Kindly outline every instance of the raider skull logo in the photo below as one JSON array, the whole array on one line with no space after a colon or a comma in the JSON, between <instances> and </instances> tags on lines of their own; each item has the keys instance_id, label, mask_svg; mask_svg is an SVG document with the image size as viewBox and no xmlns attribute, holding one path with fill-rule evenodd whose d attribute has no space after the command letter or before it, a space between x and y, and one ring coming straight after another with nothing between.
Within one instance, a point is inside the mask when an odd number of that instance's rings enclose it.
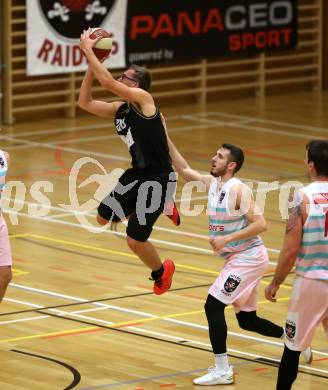
<instances>
[{"instance_id":1,"label":"raider skull logo","mask_svg":"<svg viewBox=\"0 0 328 390\"><path fill-rule=\"evenodd\" d=\"M291 321L292 320L287 320L285 326L286 337L289 339L293 339L295 337L296 331L296 326L295 322Z\"/></svg>"},{"instance_id":2,"label":"raider skull logo","mask_svg":"<svg viewBox=\"0 0 328 390\"><path fill-rule=\"evenodd\" d=\"M239 277L235 275L229 275L224 284L224 288L226 292L231 293L237 288L241 281L240 277Z\"/></svg>"},{"instance_id":3,"label":"raider skull logo","mask_svg":"<svg viewBox=\"0 0 328 390\"><path fill-rule=\"evenodd\" d=\"M76 39L80 37L81 32L89 27L96 27L100 26L115 4L116 0L59 0L55 1L51 0L39 0L39 5L42 10L43 14L48 22L57 33L67 38Z\"/></svg>"}]
</instances>

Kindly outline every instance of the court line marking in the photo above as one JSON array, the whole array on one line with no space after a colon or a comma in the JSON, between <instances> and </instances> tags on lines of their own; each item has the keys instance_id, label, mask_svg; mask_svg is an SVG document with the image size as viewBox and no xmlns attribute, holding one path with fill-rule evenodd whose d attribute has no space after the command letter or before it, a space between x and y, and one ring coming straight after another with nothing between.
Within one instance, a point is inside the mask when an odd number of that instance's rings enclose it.
<instances>
[{"instance_id":1,"label":"court line marking","mask_svg":"<svg viewBox=\"0 0 328 390\"><path fill-rule=\"evenodd\" d=\"M232 118L236 118L241 120L250 121L262 122L265 123L272 124L284 127L290 127L296 129L300 129L313 131L320 132L328 132L328 128L323 128L317 127L298 124L297 124L290 122L277 121L261 118L244 116L240 115L226 113L219 111L211 111L213 112L209 112L206 114L211 114L220 115ZM197 115L207 115L204 113L200 113Z\"/></svg>"},{"instance_id":2,"label":"court line marking","mask_svg":"<svg viewBox=\"0 0 328 390\"><path fill-rule=\"evenodd\" d=\"M51 217L43 216L45 217L40 217L28 214L20 211L6 210L6 213L29 218L42 221L42 222L47 221L53 223L60 224L68 226L81 228L87 231L88 226L84 224L71 222L59 219L52 219ZM214 255L212 250L199 247L192 246L190 245L177 243L172 241L162 240L153 238L149 238L149 241L152 242L169 246L188 250L195 251L209 255ZM126 233L119 232L106 229L106 230L99 227L93 227L94 233L104 233L112 235L117 235L126 238ZM270 248L266 248L267 250L276 253L280 251ZM172 229L172 233L179 235L179 231ZM277 265L277 263L269 261L269 265ZM165 229L164 227L160 229ZM206 237L207 241L209 239ZM169 230L166 231L169 232Z\"/></svg>"},{"instance_id":3,"label":"court line marking","mask_svg":"<svg viewBox=\"0 0 328 390\"><path fill-rule=\"evenodd\" d=\"M79 149L75 148L67 147L61 145L62 141L56 143L50 142L40 142L21 139L16 139L15 137L2 135L0 138L6 141L18 142L24 145L32 147L41 147L50 149L55 150L59 149L63 151L74 153L83 154L90 156L100 157L108 159L130 162L131 158L114 155L107 153L102 153L90 150ZM191 131L196 130L202 127L202 125L195 125L193 126L189 126L172 129L169 133L175 133L181 131ZM218 120L216 124L209 125L206 127L215 127L220 126L220 122ZM119 137L116 135L117 139Z\"/></svg>"},{"instance_id":4,"label":"court line marking","mask_svg":"<svg viewBox=\"0 0 328 390\"><path fill-rule=\"evenodd\" d=\"M207 241L210 239L208 235L189 232L181 229L181 228L176 229L154 226L153 228L154 230L163 231L172 234L192 237L199 238L203 239ZM67 216L75 216L75 214L81 215L88 216L95 218L96 214L91 212L83 212L71 210L66 210L68 212L63 214L58 217ZM27 217L31 215L20 211L16 211L9 209L3 208L4 213L22 215ZM17 199L15 203L31 206L40 206L40 203L33 202L22 200ZM30 216L36 219L48 219L49 221L56 222L56 215L50 215L44 217ZM43 205L49 207L49 210L64 211L64 208L50 205L51 206L42 204ZM117 233L118 235L125 236L125 233L117 232L112 232L106 229L106 233L113 234ZM266 247L267 250L274 253L280 253L280 250L275 249ZM100 227L93 227L101 233L104 230ZM14 198L3 197L3 199L10 201ZM213 254L213 251L206 249L207 253ZM80 224L81 226L86 227L86 224ZM57 223L63 223L60 219ZM126 224L123 220L122 225ZM274 265L277 263L271 263ZM204 250L203 248L200 249Z\"/></svg>"},{"instance_id":5,"label":"court line marking","mask_svg":"<svg viewBox=\"0 0 328 390\"><path fill-rule=\"evenodd\" d=\"M21 270L16 268L12 268L13 277L14 276L20 276L30 274L30 272Z\"/></svg>"},{"instance_id":6,"label":"court line marking","mask_svg":"<svg viewBox=\"0 0 328 390\"><path fill-rule=\"evenodd\" d=\"M182 115L180 118L193 121L195 122L200 121L203 123L208 121L208 126L220 126L225 125L229 127L236 127L242 129L252 130L257 132L268 133L286 136L309 139L316 138L316 135L299 134L290 132L256 127L236 123L232 124L227 123L217 120L202 118L199 116L209 115L213 115L212 111L207 113L199 113L192 115ZM130 158L124 158L108 154L99 153L86 150L77 149L64 147L60 147L61 150L68 151L74 153L84 153L88 155L98 156L99 157L115 159L123 161L130 161ZM20 142L27 145L36 146L53 149L55 149L59 146L49 143L42 143L19 139ZM219 112L214 112L214 115L219 115L231 118L235 118L248 121L251 120L258 121L261 119L241 116L223 113L218 111ZM306 126L290 124L290 127L306 129L307 130L322 131L327 132L327 129L311 128ZM277 124L283 126L287 126L287 124L283 122L267 121L267 123ZM15 141L15 137L11 136L1 136L2 139ZM186 126L184 131L192 130L191 127Z\"/></svg>"},{"instance_id":7,"label":"court line marking","mask_svg":"<svg viewBox=\"0 0 328 390\"><path fill-rule=\"evenodd\" d=\"M119 137L116 132L115 134L105 135L101 136L85 137L75 138L64 140L62 140L52 141L46 144L55 145L59 145L59 147L63 144L76 143L80 143L92 141L102 140L106 140L115 139L119 140ZM171 133L169 134L174 133L186 131L191 131L199 129L205 127L202 125L192 125L190 126L183 126L171 128L168 132ZM220 122L216 121L211 124L207 126L208 128L217 127L226 123L222 122Z\"/></svg>"},{"instance_id":8,"label":"court line marking","mask_svg":"<svg viewBox=\"0 0 328 390\"><path fill-rule=\"evenodd\" d=\"M236 127L240 129L251 130L256 132L267 133L292 137L307 139L314 139L318 137L317 135L308 134L302 133L295 133L287 131L270 129L263 127L258 127L250 125L240 123L236 122L232 123L228 122L225 122L224 125L230 127ZM223 117L242 119L258 122L259 120L255 118L250 117L246 117L230 114L219 112L214 112L210 113L205 113L202 115L211 115L213 114L219 116L225 116ZM216 119L207 119L201 118L197 119L195 116L183 115L184 119L188 119L191 121L195 121L200 120L202 123L207 122L210 124L214 124ZM328 129L315 130L315 128L306 128L306 130L320 131L324 132L328 132ZM298 128L299 130L300 127L296 125L291 125L290 127ZM218 125L219 127L222 121L218 120ZM279 125L284 126L282 121ZM271 124L275 124L274 121L271 121ZM198 115L201 116L202 114Z\"/></svg>"},{"instance_id":9,"label":"court line marking","mask_svg":"<svg viewBox=\"0 0 328 390\"><path fill-rule=\"evenodd\" d=\"M13 134L13 138L20 138L21 136L36 135L43 135L70 132L77 132L81 131L97 129L101 129L106 128L106 129L111 128L115 131L113 123L108 122L110 123L85 125L69 127L61 128L57 128L45 130L38 130L22 132L17 133ZM173 120L180 119L181 115L171 115L173 116L168 116L167 115L166 120Z\"/></svg>"},{"instance_id":10,"label":"court line marking","mask_svg":"<svg viewBox=\"0 0 328 390\"><path fill-rule=\"evenodd\" d=\"M112 327L123 327L151 321L163 320L176 323L183 326L186 326L203 330L208 330L207 326L179 320L175 320L175 318L180 317L203 313L204 309L200 310L162 315L155 315L145 312L123 308L119 306L107 305L109 307L103 307L95 309L87 309L82 312L98 310L110 309L136 314L142 316L146 316L146 318L141 318L115 323L93 317L76 315L82 311L65 312L65 311L54 309L45 309L47 310L59 313L61 316L64 315L86 319L109 325ZM273 341L260 338L261 337L250 336L230 331L227 334L237 337L264 343L270 345L279 346L283 346L283 343ZM44 307L40 305L24 301L5 298L6 300L20 304L32 306L41 311ZM51 292L46 290L35 289L28 287L27 290L35 290L39 293L42 292L47 294L45 295L52 295L66 297L65 295ZM285 297L281 298L278 298L278 301L285 301L290 299L290 297ZM81 298L66 296L70 299L81 301ZM324 356L328 356L328 354L320 351L314 351ZM268 304L268 301L264 300L265 301L259 301L258 304ZM56 334L60 335L65 334L66 331L60 331ZM234 306L228 306L227 309L232 310ZM1 322L0 324L9 323L12 321L7 321L5 322ZM39 317L41 318L45 318L50 316ZM53 337L54 332L50 333ZM71 329L67 332L71 333ZM25 321L23 319L19 321ZM24 319L27 321L30 319Z\"/></svg>"},{"instance_id":11,"label":"court line marking","mask_svg":"<svg viewBox=\"0 0 328 390\"><path fill-rule=\"evenodd\" d=\"M80 224L67 221L63 220L58 220L47 217L41 217L30 215L26 213L7 210L7 213L29 218L42 221L42 222L47 221L53 223L60 224L68 226L81 228L87 231L88 226L84 224ZM211 250L193 246L159 239L150 238L148 241L173 247L183 249L200 252L206 254L213 255L213 251ZM110 234L111 235L118 235L126 238L126 233L117 232L109 230L102 230L104 229L93 227L94 232ZM175 233L178 234L178 231ZM277 263L273 263L274 265Z\"/></svg>"},{"instance_id":12,"label":"court line marking","mask_svg":"<svg viewBox=\"0 0 328 390\"><path fill-rule=\"evenodd\" d=\"M13 342L24 340L27 340L39 338L60 337L58 336L76 335L98 329L100 328L96 326L78 328L62 331L52 332L48 333L8 339L4 340L0 340L0 343ZM142 323L148 321L161 319L170 320L174 316L179 316L189 314L195 312L189 312L185 313L180 313L163 316L155 316L155 317L137 320L115 323L106 322L108 330L130 325L128 324L134 325L137 323ZM209 344L199 342L192 340L160 333L151 331L152 334L163 336L166 338L173 338L176 340L186 341L192 343L212 348ZM248 356L267 359L277 361L279 360L259 355L255 355L251 353L247 353L242 351L228 348L227 351L237 353ZM241 338L253 339L267 344L268 340L247 336L233 332L228 332L228 334L237 335ZM314 372L328 373L328 370L319 369L312 367L300 365L300 366ZM137 328L137 327L132 326L129 328L142 333L148 333L143 329ZM189 323L192 326L200 327L207 330L206 326ZM270 342L268 344L274 345L283 346L283 343ZM318 351L314 350L315 353L323 355L328 355ZM92 317L90 318L96 321L98 320ZM182 320L181 323L188 324ZM104 320L99 320L97 321L105 322Z\"/></svg>"},{"instance_id":13,"label":"court line marking","mask_svg":"<svg viewBox=\"0 0 328 390\"><path fill-rule=\"evenodd\" d=\"M81 243L74 241L69 241L37 234L32 233L28 233L28 237L59 244L85 249L91 250L97 252L107 253L129 258L137 259L140 260L137 256L131 253L109 249L91 245ZM177 268L185 269L200 272L210 274L217 276L219 275L219 270L216 271L214 270L177 263L175 263ZM291 290L292 288L282 283L281 287ZM269 284L269 282L261 281L261 283L265 284Z\"/></svg>"}]
</instances>

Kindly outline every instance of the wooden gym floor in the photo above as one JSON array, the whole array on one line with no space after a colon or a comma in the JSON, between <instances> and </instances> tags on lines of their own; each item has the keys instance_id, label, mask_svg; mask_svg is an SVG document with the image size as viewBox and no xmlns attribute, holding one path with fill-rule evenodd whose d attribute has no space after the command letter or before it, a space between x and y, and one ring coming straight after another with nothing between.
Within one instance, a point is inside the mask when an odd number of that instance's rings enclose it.
<instances>
[{"instance_id":1,"label":"wooden gym floor","mask_svg":"<svg viewBox=\"0 0 328 390\"><path fill-rule=\"evenodd\" d=\"M213 363L203 308L208 289L222 266L222 259L213 256L207 241L207 219L205 210L200 216L182 216L182 225L176 229L165 216L160 217L151 237L162 258L172 258L176 263L177 269L171 291L163 296L153 296L148 271L130 251L124 239L124 225L119 226L117 231L91 232L97 229L94 207L113 181L112 170L129 167L129 157L125 146L114 133L113 124L92 116L84 116L74 120L62 118L3 126L1 148L10 152L12 160L8 185L3 195L5 214L10 233L14 260L14 278L0 307L1 355L0 390L103 389L152 390L166 388L193 389L192 379L201 374ZM328 138L328 94L304 94L266 98L264 107L255 99L210 104L201 112L196 105L164 109L171 137L192 167L208 173L211 157L221 143L228 142L240 145L246 153L246 161L239 176L252 184L258 201L262 202L269 229L263 236L270 255L270 270L261 283L258 313L280 324L284 324L293 276L289 276L279 292L279 301L274 305L264 299L264 288L271 279L284 233L283 204L285 194L283 184L291 181L305 183L303 163L305 144L312 138ZM229 331L227 351L237 379L228 389L275 388L278 362L282 353L282 342L239 329L232 308L227 308L226 313ZM328 372L328 351L323 329L319 327L313 340L314 360L312 366L301 363L295 389L326 389ZM190 196L180 180L177 196L181 209L188 213L195 206L206 205L206 193L192 190L192 203L187 203ZM80 206L74 215L71 205L75 192ZM263 182L271 183L273 189L264 200L265 192ZM77 179L77 184L68 180L70 170ZM77 160L84 157L90 160L80 160L82 167L78 172ZM36 190L41 185L42 197Z\"/></svg>"}]
</instances>

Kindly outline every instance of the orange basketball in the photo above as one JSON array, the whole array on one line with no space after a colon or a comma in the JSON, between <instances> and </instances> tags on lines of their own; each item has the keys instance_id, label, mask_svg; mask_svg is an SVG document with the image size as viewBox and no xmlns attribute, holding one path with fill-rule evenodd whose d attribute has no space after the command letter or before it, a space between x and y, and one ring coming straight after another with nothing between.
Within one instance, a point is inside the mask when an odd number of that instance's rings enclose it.
<instances>
[{"instance_id":1,"label":"orange basketball","mask_svg":"<svg viewBox=\"0 0 328 390\"><path fill-rule=\"evenodd\" d=\"M112 47L112 41L111 34L109 33L105 30L101 28L93 28L89 38L94 39L100 37L102 38L96 43L96 44L93 48L93 50L98 59L102 60L102 59L106 58L110 55Z\"/></svg>"},{"instance_id":2,"label":"orange basketball","mask_svg":"<svg viewBox=\"0 0 328 390\"><path fill-rule=\"evenodd\" d=\"M83 11L90 2L90 0L61 0L64 5L65 6L70 10L73 12L79 12Z\"/></svg>"}]
</instances>

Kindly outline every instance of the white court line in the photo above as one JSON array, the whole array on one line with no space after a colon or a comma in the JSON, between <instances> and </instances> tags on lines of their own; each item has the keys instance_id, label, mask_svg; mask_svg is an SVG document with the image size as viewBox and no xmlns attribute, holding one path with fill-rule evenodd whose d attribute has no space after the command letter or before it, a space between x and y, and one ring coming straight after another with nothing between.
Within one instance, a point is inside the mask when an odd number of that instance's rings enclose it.
<instances>
[{"instance_id":1,"label":"white court line","mask_svg":"<svg viewBox=\"0 0 328 390\"><path fill-rule=\"evenodd\" d=\"M9 286L24 290L37 293L37 294L63 298L64 299L76 301L81 302L87 302L87 300L69 295L55 293L48 290L35 289L28 286L13 283ZM114 305L98 303L99 302L88 303L91 305L97 305L102 306L101 309L109 309L121 312L130 314L134 314L138 316L149 318L157 318L160 316L146 312L132 309L129 309ZM258 337L250 336L235 332L228 331L229 335L240 338L259 342L274 346L282 346L285 344L281 342L276 342ZM173 318L167 318L159 318L161 320L196 329L208 330L207 326L196 324L191 322L178 320ZM80 316L82 318L86 318L94 321L98 321L102 323L110 323L110 322L92 317ZM69 315L73 314L77 314L79 312L65 312L60 310L54 309L46 309L49 310L55 310ZM43 309L44 307L35 304L28 303L26 304ZM328 353L318 351L314 351L324 356L328 356ZM90 311L87 308L84 312ZM21 301L20 303L25 304Z\"/></svg>"},{"instance_id":2,"label":"white court line","mask_svg":"<svg viewBox=\"0 0 328 390\"><path fill-rule=\"evenodd\" d=\"M33 146L29 144L27 145L28 144L24 144L22 145L11 146L7 146L3 149L8 150L20 150L30 148ZM1 136L0 138L1 140ZM36 144L35 146L37 146Z\"/></svg>"},{"instance_id":3,"label":"white court line","mask_svg":"<svg viewBox=\"0 0 328 390\"><path fill-rule=\"evenodd\" d=\"M53 223L61 224L63 225L75 227L82 228L86 231L87 225L70 222L62 220L58 220L47 217L39 217L31 215L21 212L14 212L10 210L7 213L42 221L42 222L47 221ZM184 244L175 243L175 242L156 239L151 238L147 240L154 243L162 244L168 246L195 251L202 253L209 254L213 254L212 250L202 248ZM118 235L126 238L126 233L117 232L109 230L104 230L100 228L93 228L95 232L103 233L113 235ZM275 265L277 263L272 263ZM178 234L178 231L175 233Z\"/></svg>"},{"instance_id":4,"label":"white court line","mask_svg":"<svg viewBox=\"0 0 328 390\"><path fill-rule=\"evenodd\" d=\"M236 127L242 130L249 130L278 135L282 135L295 138L308 139L313 139L317 138L317 135L309 134L309 135L301 133L294 133L286 131L275 130L273 129L263 128L257 127L259 128L253 128L252 126L237 124L233 125L227 125L230 127Z\"/></svg>"},{"instance_id":5,"label":"white court line","mask_svg":"<svg viewBox=\"0 0 328 390\"><path fill-rule=\"evenodd\" d=\"M213 251L211 250L193 246L159 239L149 238L148 241L155 243L178 248L194 251L206 254L213 255ZM86 229L87 225L70 222L62 220L51 219L50 217L39 217L31 215L21 212L14 212L10 210L6 212L10 214L12 213L20 216L42 221L46 221L59 224L81 228ZM104 230L101 228L96 228L95 226L94 231L98 231L100 233L104 233L114 235L118 235L126 238L126 233L116 232L118 231ZM274 265L278 263L269 261L269 264ZM277 250L271 249L270 251L274 252ZM178 229L175 234L179 234ZM269 248L265 248L268 250L269 251Z\"/></svg>"},{"instance_id":6,"label":"white court line","mask_svg":"<svg viewBox=\"0 0 328 390\"><path fill-rule=\"evenodd\" d=\"M35 135L45 135L61 133L70 132L77 132L81 131L94 130L106 128L111 128L115 129L112 123L107 123L109 124L100 124L86 125L70 127L52 129L44 130L38 130L22 132L16 133L12 135L13 139L18 138L26 136Z\"/></svg>"},{"instance_id":7,"label":"white court line","mask_svg":"<svg viewBox=\"0 0 328 390\"><path fill-rule=\"evenodd\" d=\"M212 347L206 343L202 343L192 340L152 331L148 331L141 328L130 326L127 328L143 333L150 333L162 337L169 338L173 338L176 340L186 341L194 344L206 346L210 348ZM48 290L35 289L27 286L19 285L12 285L16 287L39 293L50 296L59 296L63 298L67 297L67 299L82 302L87 300L76 297L52 292ZM256 337L244 335L240 333L232 332L228 331L228 335L244 339L256 341L267 345L282 347L284 344ZM91 317L78 315L77 312L66 312L55 309L49 309L47 310L57 312L61 315L70 315L74 317L86 319L109 325L114 324L114 322L107 321ZM110 309L126 313L139 315L148 318L157 318L159 316L144 312L123 308L118 306L108 305ZM192 328L196 328L208 331L208 327L189 322L176 320L172 318L159 318L161 320L176 323L183 326L187 326ZM264 356L256 355L242 351L228 348L228 352L231 352L249 356L259 358ZM311 371L326 373L328 373L328 371L307 366L301 365L299 367L305 368ZM314 353L324 356L328 356L328 353L320 352L322 351L313 350ZM21 303L36 307L38 305L28 302L16 301ZM270 357L264 357L270 360L279 361ZM40 306L41 310L44 307ZM92 303L96 304L97 302Z\"/></svg>"},{"instance_id":8,"label":"white court line","mask_svg":"<svg viewBox=\"0 0 328 390\"><path fill-rule=\"evenodd\" d=\"M75 138L71 139L52 141L47 144L56 145L62 145L72 143L80 143L92 141L107 140L114 139L118 139L118 135L116 134L109 134L111 135L96 136L84 137L73 139Z\"/></svg>"},{"instance_id":9,"label":"white court line","mask_svg":"<svg viewBox=\"0 0 328 390\"><path fill-rule=\"evenodd\" d=\"M261 122L265 123L272 124L284 127L288 127L296 129L300 129L308 131L323 132L328 132L328 128L323 128L311 126L303 125L287 122L270 120L256 117L251 117L233 114L224 113L219 111L215 112L210 112L206 114L210 114L219 115L230 118L235 118L248 121L252 121ZM200 113L200 115L207 115L204 113Z\"/></svg>"},{"instance_id":10,"label":"white court line","mask_svg":"<svg viewBox=\"0 0 328 390\"><path fill-rule=\"evenodd\" d=\"M25 132L21 132L13 134L14 139L15 138L19 138L23 136L36 135L43 135L60 133L67 132L77 132L87 130L101 129L106 128L110 128L114 129L114 126L112 122L108 122L110 123L103 124L99 124L85 125L69 127L44 130L29 131ZM173 116L168 116L167 115L166 120L173 120L178 119L182 116L180 115L171 115Z\"/></svg>"},{"instance_id":11,"label":"white court line","mask_svg":"<svg viewBox=\"0 0 328 390\"><path fill-rule=\"evenodd\" d=\"M80 143L92 141L102 140L119 139L117 134L112 134L110 135L98 136L88 137L84 137L76 139L62 140L53 141L46 144L53 145L57 145L73 143ZM202 125L192 125L188 126L184 126L173 128L171 128L168 132L169 134L174 133L185 131L191 131L199 129L205 127ZM206 126L208 128L216 127L220 126L218 122L214 122L210 125Z\"/></svg>"},{"instance_id":12,"label":"white court line","mask_svg":"<svg viewBox=\"0 0 328 390\"><path fill-rule=\"evenodd\" d=\"M280 135L297 138L309 139L313 139L318 137L317 135L311 134L298 133L286 131L271 129L266 128L262 127L258 127L249 125L245 125L236 123L237 122L231 123L227 122L224 126L232 127L236 127L242 130L251 130L255 132L266 133L274 134L276 135ZM198 119L193 117L189 119L192 121L197 121ZM216 120L210 120L210 123L214 124ZM221 121L218 121L218 125L221 125ZM187 115L184 119L188 119ZM202 122L202 118L198 118ZM218 113L220 115L224 115L219 113ZM229 118L229 115L225 115L228 116ZM328 133L328 130L324 130L327 131ZM249 118L244 118L247 119Z\"/></svg>"},{"instance_id":13,"label":"white court line","mask_svg":"<svg viewBox=\"0 0 328 390\"><path fill-rule=\"evenodd\" d=\"M44 315L46 316L42 316L28 317L20 319L4 321L0 322L0 325L5 325L15 323L24 322L28 322L42 319L49 318L51 317L48 315ZM9 299L4 299L7 300Z\"/></svg>"}]
</instances>

